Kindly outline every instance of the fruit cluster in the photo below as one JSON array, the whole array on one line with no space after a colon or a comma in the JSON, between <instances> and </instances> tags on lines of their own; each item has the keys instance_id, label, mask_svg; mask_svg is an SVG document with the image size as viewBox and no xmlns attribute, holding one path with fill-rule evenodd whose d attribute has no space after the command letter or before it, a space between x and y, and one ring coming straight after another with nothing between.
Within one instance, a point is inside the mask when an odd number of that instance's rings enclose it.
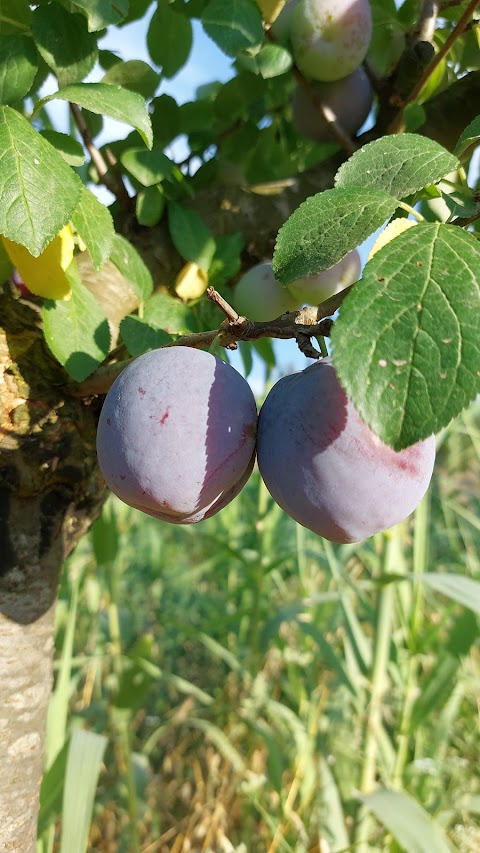
<instances>
[{"instance_id":1,"label":"fruit cluster","mask_svg":"<svg viewBox=\"0 0 480 853\"><path fill-rule=\"evenodd\" d=\"M334 138L329 127L329 122L337 122L346 134L355 134L366 120L373 104L373 93L369 78L361 66L369 48L372 32L372 15L368 0L288 0L279 17L272 27L272 33L279 42L290 45L294 60L309 85L298 85L292 99L292 119L298 130L305 137L321 143L332 142Z\"/></svg>"},{"instance_id":2,"label":"fruit cluster","mask_svg":"<svg viewBox=\"0 0 480 853\"><path fill-rule=\"evenodd\" d=\"M98 427L97 449L100 466L109 488L126 503L160 519L176 523L194 523L217 513L239 493L251 474L256 455L261 476L275 501L293 518L322 537L338 543L356 542L398 523L413 511L428 488L435 458L434 436L398 452L383 444L359 416L340 385L330 359L325 359L279 381L266 397L258 417L256 403L248 383L234 368L208 352L180 346L156 350L140 356L121 373L110 389L103 406Z\"/></svg>"},{"instance_id":3,"label":"fruit cluster","mask_svg":"<svg viewBox=\"0 0 480 853\"><path fill-rule=\"evenodd\" d=\"M236 284L233 298L234 306L238 313L256 321L264 321L271 320L288 311L296 310L304 304L315 305L319 304L358 280L361 273L361 259L357 250L353 249L335 265L318 273L298 279L284 288L275 278L271 262L266 262L255 265L244 274Z\"/></svg>"}]
</instances>

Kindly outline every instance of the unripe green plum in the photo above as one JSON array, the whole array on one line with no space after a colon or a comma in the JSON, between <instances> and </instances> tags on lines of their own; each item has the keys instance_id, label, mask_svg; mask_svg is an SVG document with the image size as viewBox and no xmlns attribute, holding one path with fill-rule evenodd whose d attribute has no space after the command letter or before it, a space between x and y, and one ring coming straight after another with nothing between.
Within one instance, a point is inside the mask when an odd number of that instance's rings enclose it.
<instances>
[{"instance_id":1,"label":"unripe green plum","mask_svg":"<svg viewBox=\"0 0 480 853\"><path fill-rule=\"evenodd\" d=\"M363 61L368 51L372 32L372 18L369 0L300 0L292 15L290 35L295 62L305 76L314 80L327 82L341 79L354 71Z\"/></svg>"},{"instance_id":2,"label":"unripe green plum","mask_svg":"<svg viewBox=\"0 0 480 853\"><path fill-rule=\"evenodd\" d=\"M355 248L335 265L316 274L299 279L288 286L289 291L295 299L302 303L317 305L344 289L359 279L361 272L361 260L358 252Z\"/></svg>"},{"instance_id":3,"label":"unripe green plum","mask_svg":"<svg viewBox=\"0 0 480 853\"><path fill-rule=\"evenodd\" d=\"M236 285L233 300L233 304L238 313L256 321L265 321L274 319L287 311L297 310L299 304L295 297L275 279L271 263L262 263L254 266L242 276Z\"/></svg>"},{"instance_id":4,"label":"unripe green plum","mask_svg":"<svg viewBox=\"0 0 480 853\"><path fill-rule=\"evenodd\" d=\"M359 67L351 74L340 80L329 83L311 82L311 92L304 86L297 87L292 98L292 120L298 131L307 138L320 143L335 141L327 123L315 105L315 100L329 108L344 131L350 135L355 134L363 124L371 109L373 101L373 93L371 83L363 68Z\"/></svg>"},{"instance_id":5,"label":"unripe green plum","mask_svg":"<svg viewBox=\"0 0 480 853\"><path fill-rule=\"evenodd\" d=\"M339 383L331 359L327 358L311 365L303 371L283 378L272 387L260 411L257 436L257 458L261 475L272 497L288 515L320 536L337 543L357 542L394 525L406 518L418 505L429 485L435 460L435 437L431 436L397 452L382 442L361 418Z\"/></svg>"}]
</instances>

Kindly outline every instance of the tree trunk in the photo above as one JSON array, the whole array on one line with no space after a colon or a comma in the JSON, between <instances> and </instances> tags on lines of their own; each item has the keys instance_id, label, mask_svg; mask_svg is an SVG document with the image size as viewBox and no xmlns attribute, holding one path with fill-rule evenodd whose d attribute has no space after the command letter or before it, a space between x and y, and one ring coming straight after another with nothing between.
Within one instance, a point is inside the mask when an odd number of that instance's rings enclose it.
<instances>
[{"instance_id":1,"label":"tree trunk","mask_svg":"<svg viewBox=\"0 0 480 853\"><path fill-rule=\"evenodd\" d=\"M48 702L51 694L54 608L59 576L64 560L98 514L106 493L96 462L95 439L97 408L73 397L65 373L50 355L44 344L36 310L7 294L0 297L0 311L3 327L0 331L0 765L0 850L15 853L35 852L39 786L41 780L43 744Z\"/></svg>"}]
</instances>

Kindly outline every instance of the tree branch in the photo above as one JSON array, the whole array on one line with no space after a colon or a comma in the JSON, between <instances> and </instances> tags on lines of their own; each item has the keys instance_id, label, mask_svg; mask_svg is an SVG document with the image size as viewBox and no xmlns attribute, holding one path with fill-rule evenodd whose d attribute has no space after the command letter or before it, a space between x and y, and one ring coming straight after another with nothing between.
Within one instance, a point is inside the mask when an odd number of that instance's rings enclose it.
<instances>
[{"instance_id":1,"label":"tree branch","mask_svg":"<svg viewBox=\"0 0 480 853\"><path fill-rule=\"evenodd\" d=\"M126 210L131 210L131 200L128 194L120 174L113 174L99 150L92 141L91 135L82 113L78 106L74 103L70 103L70 107L73 117L92 162L98 173L100 180L117 199L122 208Z\"/></svg>"},{"instance_id":2,"label":"tree branch","mask_svg":"<svg viewBox=\"0 0 480 853\"><path fill-rule=\"evenodd\" d=\"M322 355L310 345L310 338L329 336L333 325L332 317L354 285L350 285L339 293L334 295L317 307L305 307L296 311L288 312L270 321L252 321L238 314L220 294L212 288L208 288L207 297L221 308L227 317L217 329L198 333L183 335L165 346L186 346L196 348L209 347L215 342L227 349L235 349L238 341L254 341L266 337L281 339L295 339L303 353L309 358L318 358ZM114 364L100 367L93 375L79 384L74 392L75 396L86 398L106 393L120 373L134 359L130 358Z\"/></svg>"},{"instance_id":3,"label":"tree branch","mask_svg":"<svg viewBox=\"0 0 480 853\"><path fill-rule=\"evenodd\" d=\"M402 131L404 125L403 118L404 110L408 103L414 102L418 96L426 82L442 60L448 53L453 44L462 34L466 28L470 18L479 3L479 0L471 0L471 1L454 28L440 49L431 59L417 79L408 96L388 128L389 133L397 133ZM427 2L423 6L430 6ZM439 4L431 4L437 6Z\"/></svg>"}]
</instances>

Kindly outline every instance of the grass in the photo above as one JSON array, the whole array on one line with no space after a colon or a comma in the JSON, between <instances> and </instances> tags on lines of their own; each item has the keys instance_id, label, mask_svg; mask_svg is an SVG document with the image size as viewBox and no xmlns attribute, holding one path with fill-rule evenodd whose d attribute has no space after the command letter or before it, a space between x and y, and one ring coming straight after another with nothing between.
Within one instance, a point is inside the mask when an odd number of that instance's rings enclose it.
<instances>
[{"instance_id":1,"label":"grass","mask_svg":"<svg viewBox=\"0 0 480 853\"><path fill-rule=\"evenodd\" d=\"M459 419L441 438L433 484L426 498L408 522L357 545L334 546L295 524L274 505L256 472L240 496L214 519L186 528L161 523L110 499L101 518L66 565L57 613L55 690L51 702L38 852L60 851L72 809L72 787L64 786L79 730L105 738L91 741L92 761L79 769L74 797L81 799L98 781L89 834L90 853L182 853L189 851L330 853L404 850L469 853L480 849L479 706L480 521L478 516L480 435L478 406Z\"/></svg>"}]
</instances>

